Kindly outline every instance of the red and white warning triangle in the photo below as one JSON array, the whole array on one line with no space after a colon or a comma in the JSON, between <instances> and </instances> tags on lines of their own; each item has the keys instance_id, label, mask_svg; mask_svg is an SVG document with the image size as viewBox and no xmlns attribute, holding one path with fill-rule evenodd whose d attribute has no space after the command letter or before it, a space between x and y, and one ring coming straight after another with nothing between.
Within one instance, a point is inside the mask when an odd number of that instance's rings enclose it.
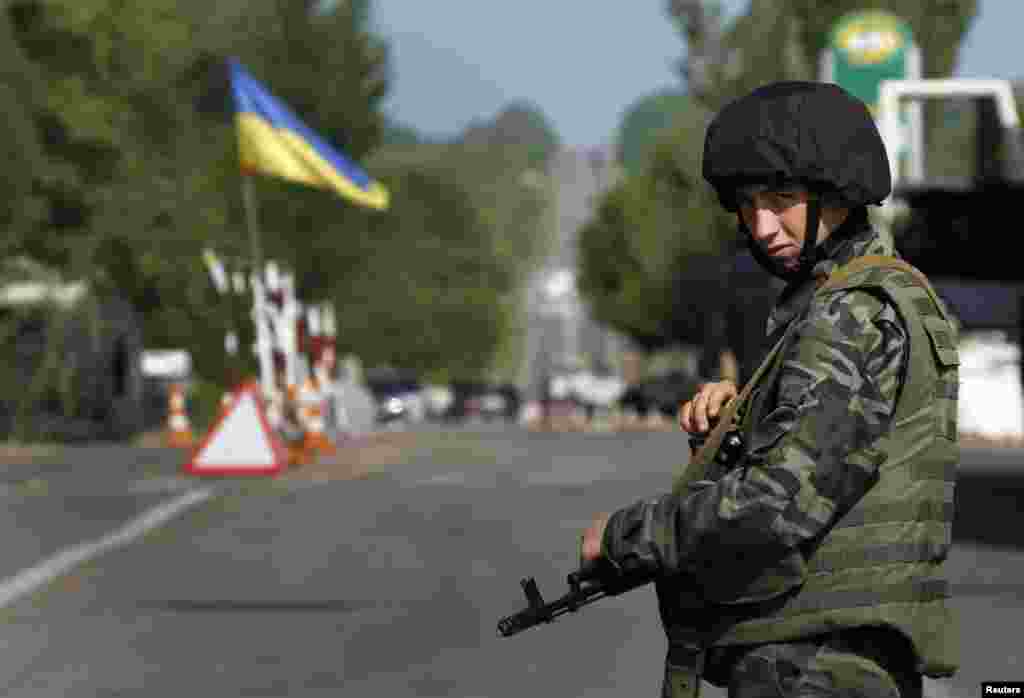
<instances>
[{"instance_id":1,"label":"red and white warning triangle","mask_svg":"<svg viewBox=\"0 0 1024 698\"><path fill-rule=\"evenodd\" d=\"M185 466L185 472L196 475L276 474L287 467L287 455L280 441L269 424L259 392L258 384L250 383L241 387L232 398L229 405L222 411L214 425L204 437Z\"/></svg>"}]
</instances>

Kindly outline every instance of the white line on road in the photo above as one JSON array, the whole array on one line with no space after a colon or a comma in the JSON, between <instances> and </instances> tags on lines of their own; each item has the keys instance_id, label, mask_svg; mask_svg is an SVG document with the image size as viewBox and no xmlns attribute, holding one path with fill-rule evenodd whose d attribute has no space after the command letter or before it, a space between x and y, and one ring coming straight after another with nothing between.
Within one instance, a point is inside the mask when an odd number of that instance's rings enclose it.
<instances>
[{"instance_id":1,"label":"white line on road","mask_svg":"<svg viewBox=\"0 0 1024 698\"><path fill-rule=\"evenodd\" d=\"M83 562L101 555L109 550L131 542L150 530L160 526L187 509L209 498L214 492L213 488L198 488L158 505L115 531L97 540L89 541L67 548L31 567L23 570L11 577L0 581L0 608L4 608L22 596L31 592L48 583Z\"/></svg>"},{"instance_id":2,"label":"white line on road","mask_svg":"<svg viewBox=\"0 0 1024 698\"><path fill-rule=\"evenodd\" d=\"M427 484L465 484L466 480L466 473L462 472L450 472L448 473L435 475L427 479L418 481L416 484L422 485Z\"/></svg>"}]
</instances>

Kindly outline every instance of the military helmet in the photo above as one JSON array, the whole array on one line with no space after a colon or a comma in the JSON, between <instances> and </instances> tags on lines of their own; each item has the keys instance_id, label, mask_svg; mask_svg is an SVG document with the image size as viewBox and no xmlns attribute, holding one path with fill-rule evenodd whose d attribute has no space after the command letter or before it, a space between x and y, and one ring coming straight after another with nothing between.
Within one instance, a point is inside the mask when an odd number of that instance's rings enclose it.
<instances>
[{"instance_id":1,"label":"military helmet","mask_svg":"<svg viewBox=\"0 0 1024 698\"><path fill-rule=\"evenodd\" d=\"M714 187L723 206L730 211L737 212L736 188L745 184L799 182L815 192L831 194L839 204L850 208L881 203L891 192L891 178L886 150L873 118L864 103L833 83L786 81L766 85L726 105L707 128L703 156L703 177Z\"/></svg>"}]
</instances>

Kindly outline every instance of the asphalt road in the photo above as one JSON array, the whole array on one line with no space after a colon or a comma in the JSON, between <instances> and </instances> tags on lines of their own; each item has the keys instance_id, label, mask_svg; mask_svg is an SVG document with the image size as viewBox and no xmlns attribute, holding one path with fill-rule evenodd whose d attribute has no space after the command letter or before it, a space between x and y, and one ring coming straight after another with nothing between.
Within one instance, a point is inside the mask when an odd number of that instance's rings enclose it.
<instances>
[{"instance_id":1,"label":"asphalt road","mask_svg":"<svg viewBox=\"0 0 1024 698\"><path fill-rule=\"evenodd\" d=\"M69 451L64 460L44 466L6 467L0 480L5 547L0 576L8 581L70 547L93 541L185 492L209 488L213 495L142 537L83 562L0 608L0 695L9 697L180 696L370 697L657 696L665 646L649 587L600 602L556 623L509 638L496 637L496 620L523 607L519 578L532 575L548 598L565 591L564 575L575 566L576 537L593 515L667 489L674 468L686 458L686 439L676 433L550 434L494 430L421 433L402 461L361 480L317 482L296 478L204 481L179 477L179 453L108 447ZM955 679L928 684L929 696L977 696L981 680L1024 680L1024 642L1024 463L1019 452L964 451L951 567L962 628L963 668ZM720 697L724 692L707 686L705 696Z\"/></svg>"}]
</instances>

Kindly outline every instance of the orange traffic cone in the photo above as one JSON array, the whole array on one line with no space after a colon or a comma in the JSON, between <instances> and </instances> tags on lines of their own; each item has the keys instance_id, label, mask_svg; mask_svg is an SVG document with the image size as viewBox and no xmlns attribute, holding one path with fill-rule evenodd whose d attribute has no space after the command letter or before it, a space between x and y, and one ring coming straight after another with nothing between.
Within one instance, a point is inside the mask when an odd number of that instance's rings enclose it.
<instances>
[{"instance_id":1,"label":"orange traffic cone","mask_svg":"<svg viewBox=\"0 0 1024 698\"><path fill-rule=\"evenodd\" d=\"M314 379L309 379L303 385L300 397L304 432L303 449L312 456L319 455L332 455L337 452L334 445L328 438L326 432L326 422L323 408L324 404L323 395Z\"/></svg>"},{"instance_id":2,"label":"orange traffic cone","mask_svg":"<svg viewBox=\"0 0 1024 698\"><path fill-rule=\"evenodd\" d=\"M308 408L306 416L307 428L303 446L307 452L333 456L336 452L336 448L326 435L323 411L321 405L315 405Z\"/></svg>"},{"instance_id":3,"label":"orange traffic cone","mask_svg":"<svg viewBox=\"0 0 1024 698\"><path fill-rule=\"evenodd\" d=\"M166 443L169 447L180 448L187 448L193 445L194 438L185 408L185 393L184 386L179 383L175 383L170 386L169 395L169 410L166 437Z\"/></svg>"},{"instance_id":4,"label":"orange traffic cone","mask_svg":"<svg viewBox=\"0 0 1024 698\"><path fill-rule=\"evenodd\" d=\"M289 467L297 467L306 463L310 455L304 445L305 426L302 424L303 416L298 400L298 388L294 385L288 385L280 419L280 424L287 450ZM299 430L299 436L294 435L293 429Z\"/></svg>"}]
</instances>

